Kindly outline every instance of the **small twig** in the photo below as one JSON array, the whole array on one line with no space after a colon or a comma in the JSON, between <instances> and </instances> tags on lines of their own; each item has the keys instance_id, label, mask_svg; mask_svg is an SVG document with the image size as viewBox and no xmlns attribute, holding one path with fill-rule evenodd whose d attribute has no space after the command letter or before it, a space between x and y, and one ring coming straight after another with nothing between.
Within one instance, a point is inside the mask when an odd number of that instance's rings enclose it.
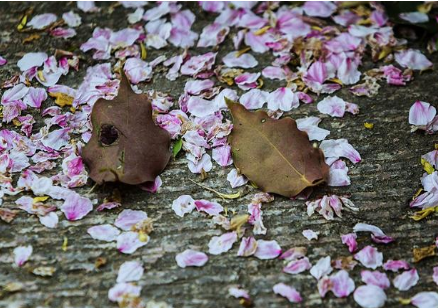
<instances>
[{"instance_id":1,"label":"small twig","mask_svg":"<svg viewBox=\"0 0 438 308\"><path fill-rule=\"evenodd\" d=\"M217 191L209 187L202 184L198 183L195 181L191 179L189 179L190 181L199 186L205 189L215 193L216 194L224 200L227 199L236 199L240 197L241 196L241 192L240 191L234 194L224 194Z\"/></svg>"}]
</instances>

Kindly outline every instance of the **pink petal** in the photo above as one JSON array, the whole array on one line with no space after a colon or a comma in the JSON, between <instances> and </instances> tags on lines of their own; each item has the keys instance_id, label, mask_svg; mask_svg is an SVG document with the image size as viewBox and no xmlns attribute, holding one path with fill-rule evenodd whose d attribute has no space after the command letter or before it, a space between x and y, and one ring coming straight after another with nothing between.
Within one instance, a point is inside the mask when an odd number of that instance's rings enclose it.
<instances>
[{"instance_id":1,"label":"pink petal","mask_svg":"<svg viewBox=\"0 0 438 308\"><path fill-rule=\"evenodd\" d=\"M407 270L411 267L410 266L406 261L402 260L388 260L387 262L383 264L383 267L385 271L399 272L398 271L399 269L403 269Z\"/></svg>"},{"instance_id":2,"label":"pink petal","mask_svg":"<svg viewBox=\"0 0 438 308\"><path fill-rule=\"evenodd\" d=\"M267 98L268 104L268 109L275 111L277 110L288 111L299 106L299 100L297 95L289 88L281 87L274 91L269 94Z\"/></svg>"},{"instance_id":3,"label":"pink petal","mask_svg":"<svg viewBox=\"0 0 438 308\"><path fill-rule=\"evenodd\" d=\"M147 182L140 185L139 186L141 189L147 191L151 193L157 193L159 190L162 184L162 181L160 176L157 176L153 182Z\"/></svg>"},{"instance_id":4,"label":"pink petal","mask_svg":"<svg viewBox=\"0 0 438 308\"><path fill-rule=\"evenodd\" d=\"M197 56L192 57L183 64L181 68L181 73L182 75L186 75L195 76L200 73L207 70L210 70L215 62L216 57L217 53L214 53L210 52L205 54Z\"/></svg>"},{"instance_id":5,"label":"pink petal","mask_svg":"<svg viewBox=\"0 0 438 308\"><path fill-rule=\"evenodd\" d=\"M127 59L124 66L124 70L127 76L131 83L136 84L137 84L142 81L146 80L150 80L152 77L152 69L147 62L140 60L142 59L134 58L130 58L128 59Z\"/></svg>"},{"instance_id":6,"label":"pink petal","mask_svg":"<svg viewBox=\"0 0 438 308\"><path fill-rule=\"evenodd\" d=\"M183 217L185 214L190 213L195 209L195 201L191 196L187 195L183 195L174 200L172 204L172 208L178 216Z\"/></svg>"},{"instance_id":7,"label":"pink petal","mask_svg":"<svg viewBox=\"0 0 438 308\"><path fill-rule=\"evenodd\" d=\"M207 213L208 214L213 216L218 215L223 211L223 207L218 203L205 200L197 200L194 202L197 210L198 211L202 211Z\"/></svg>"},{"instance_id":8,"label":"pink petal","mask_svg":"<svg viewBox=\"0 0 438 308\"><path fill-rule=\"evenodd\" d=\"M332 163L337 160L341 157L345 157L349 159L353 164L357 163L361 161L361 157L359 153L350 145L346 139L335 139L337 140L331 139L333 140L323 140L320 145L320 149L323 151L326 158L326 163L330 165Z\"/></svg>"},{"instance_id":9,"label":"pink petal","mask_svg":"<svg viewBox=\"0 0 438 308\"><path fill-rule=\"evenodd\" d=\"M80 15L77 14L72 11L71 11L64 13L62 16L62 18L66 23L69 27L76 27L80 25L81 23L81 19Z\"/></svg>"},{"instance_id":10,"label":"pink petal","mask_svg":"<svg viewBox=\"0 0 438 308\"><path fill-rule=\"evenodd\" d=\"M115 226L125 231L129 231L130 230L137 224L147 219L148 217L145 211L126 209L120 213L115 221Z\"/></svg>"},{"instance_id":11,"label":"pink petal","mask_svg":"<svg viewBox=\"0 0 438 308\"><path fill-rule=\"evenodd\" d=\"M240 256L245 257L253 255L256 251L258 246L258 242L256 241L254 237L247 237L249 238L243 237L238 251L237 256Z\"/></svg>"},{"instance_id":12,"label":"pink petal","mask_svg":"<svg viewBox=\"0 0 438 308\"><path fill-rule=\"evenodd\" d=\"M376 226L368 224L362 223L358 223L354 226L353 231L356 232L371 232L372 234L372 240L377 243L384 243L386 244L391 242L395 240L394 239L384 234L382 230Z\"/></svg>"},{"instance_id":13,"label":"pink petal","mask_svg":"<svg viewBox=\"0 0 438 308\"><path fill-rule=\"evenodd\" d=\"M403 273L395 277L393 281L394 286L399 290L402 291L406 291L417 284L419 277L418 273L416 269L411 269L411 270L403 272Z\"/></svg>"},{"instance_id":14,"label":"pink petal","mask_svg":"<svg viewBox=\"0 0 438 308\"><path fill-rule=\"evenodd\" d=\"M231 152L231 148L228 144L223 146L217 147L213 149L212 153L212 157L220 166L225 167L231 165L233 161L232 159Z\"/></svg>"},{"instance_id":15,"label":"pink petal","mask_svg":"<svg viewBox=\"0 0 438 308\"><path fill-rule=\"evenodd\" d=\"M71 28L64 28L58 27L56 28L51 30L50 33L53 37L58 37L66 39L69 38L76 36L76 34L77 34L75 30Z\"/></svg>"},{"instance_id":16,"label":"pink petal","mask_svg":"<svg viewBox=\"0 0 438 308\"><path fill-rule=\"evenodd\" d=\"M258 64L257 60L251 54L247 53L245 53L239 56L237 51L235 51L227 54L222 60L225 64L228 67L233 68L231 67L251 68L257 66Z\"/></svg>"},{"instance_id":17,"label":"pink petal","mask_svg":"<svg viewBox=\"0 0 438 308\"><path fill-rule=\"evenodd\" d=\"M205 253L193 250L188 249L183 252L176 255L176 261L179 267L184 268L188 266L192 266L201 267L208 261L208 257Z\"/></svg>"},{"instance_id":18,"label":"pink petal","mask_svg":"<svg viewBox=\"0 0 438 308\"><path fill-rule=\"evenodd\" d=\"M59 221L58 215L56 213L52 212L51 212L44 216L39 216L39 220L41 224L42 224L48 228L56 228Z\"/></svg>"},{"instance_id":19,"label":"pink petal","mask_svg":"<svg viewBox=\"0 0 438 308\"><path fill-rule=\"evenodd\" d=\"M433 273L432 277L434 282L438 285L438 266L437 266L433 268Z\"/></svg>"},{"instance_id":20,"label":"pink petal","mask_svg":"<svg viewBox=\"0 0 438 308\"><path fill-rule=\"evenodd\" d=\"M92 202L88 198L82 197L78 193L73 193L68 196L65 201L61 207L61 210L65 215L67 219L72 221L81 219L87 215L88 213L92 211L93 207Z\"/></svg>"},{"instance_id":21,"label":"pink petal","mask_svg":"<svg viewBox=\"0 0 438 308\"><path fill-rule=\"evenodd\" d=\"M141 262L137 261L125 261L120 267L118 273L117 279L117 283L131 282L135 281L139 281L143 275L144 271Z\"/></svg>"},{"instance_id":22,"label":"pink petal","mask_svg":"<svg viewBox=\"0 0 438 308\"><path fill-rule=\"evenodd\" d=\"M47 94L44 88L36 88L32 87L28 89L30 90L29 91L25 97L24 96L23 102L30 107L36 108L40 108L43 101L47 100Z\"/></svg>"},{"instance_id":23,"label":"pink petal","mask_svg":"<svg viewBox=\"0 0 438 308\"><path fill-rule=\"evenodd\" d=\"M149 240L149 236L145 242L141 241L139 237L139 233L130 231L128 232L124 232L120 234L117 238L117 250L122 253L126 254L130 254L134 253L137 249L147 244Z\"/></svg>"},{"instance_id":24,"label":"pink petal","mask_svg":"<svg viewBox=\"0 0 438 308\"><path fill-rule=\"evenodd\" d=\"M208 172L211 171L211 170L213 166L212 164L210 155L206 154L203 154L203 155L199 161L195 162L193 162L189 160L188 164L189 170L193 173L202 173L202 171Z\"/></svg>"},{"instance_id":25,"label":"pink petal","mask_svg":"<svg viewBox=\"0 0 438 308\"><path fill-rule=\"evenodd\" d=\"M283 272L290 274L297 274L305 271L311 269L312 266L307 257L304 257L304 258L296 260L294 260L290 262L283 268Z\"/></svg>"},{"instance_id":26,"label":"pink petal","mask_svg":"<svg viewBox=\"0 0 438 308\"><path fill-rule=\"evenodd\" d=\"M118 283L113 287L109 290L108 295L109 300L113 302L117 302L121 303L127 298L140 296L141 291L141 287L135 285L131 283L127 283L123 282L122 283ZM84 1L82 1L77 2L80 3Z\"/></svg>"},{"instance_id":27,"label":"pink petal","mask_svg":"<svg viewBox=\"0 0 438 308\"><path fill-rule=\"evenodd\" d=\"M355 259L361 262L362 265L368 268L376 269L377 267L382 266L383 256L383 254L379 252L378 251L377 249L371 246L366 246L361 250L357 253L354 256Z\"/></svg>"},{"instance_id":28,"label":"pink petal","mask_svg":"<svg viewBox=\"0 0 438 308\"><path fill-rule=\"evenodd\" d=\"M363 270L362 272L361 270L361 275L362 281L368 285L373 285L378 287L382 289L386 289L390 287L390 282L385 273L382 273L378 271L373 271Z\"/></svg>"},{"instance_id":29,"label":"pink petal","mask_svg":"<svg viewBox=\"0 0 438 308\"><path fill-rule=\"evenodd\" d=\"M288 286L283 283L279 283L275 285L274 285L273 289L274 293L286 298L292 303L298 303L302 301L302 299L301 295L297 292L295 288Z\"/></svg>"},{"instance_id":30,"label":"pink petal","mask_svg":"<svg viewBox=\"0 0 438 308\"><path fill-rule=\"evenodd\" d=\"M35 29L43 29L51 24L57 20L57 19L56 15L49 13L45 13L47 14L42 14L34 16L27 24L27 26L32 28Z\"/></svg>"},{"instance_id":31,"label":"pink petal","mask_svg":"<svg viewBox=\"0 0 438 308\"><path fill-rule=\"evenodd\" d=\"M378 308L383 307L387 298L385 292L380 288L374 285L367 285L358 287L354 293L354 299L359 306L365 308Z\"/></svg>"},{"instance_id":32,"label":"pink petal","mask_svg":"<svg viewBox=\"0 0 438 308\"><path fill-rule=\"evenodd\" d=\"M413 125L420 126L424 126L426 125L433 120L436 114L436 108L430 105L429 103L420 101L416 101L411 107L409 113L409 123Z\"/></svg>"},{"instance_id":33,"label":"pink petal","mask_svg":"<svg viewBox=\"0 0 438 308\"><path fill-rule=\"evenodd\" d=\"M120 233L120 231L116 228L111 225L107 224L103 224L105 225L101 225L90 227L87 231L87 232L93 239L110 242L115 241Z\"/></svg>"},{"instance_id":34,"label":"pink petal","mask_svg":"<svg viewBox=\"0 0 438 308\"><path fill-rule=\"evenodd\" d=\"M351 233L349 234L341 235L341 237L342 243L347 245L350 253L353 253L357 248L357 243L356 239L357 237L355 233Z\"/></svg>"},{"instance_id":35,"label":"pink petal","mask_svg":"<svg viewBox=\"0 0 438 308\"><path fill-rule=\"evenodd\" d=\"M305 257L307 250L305 247L293 247L282 253L279 259L284 260L292 261L295 260Z\"/></svg>"},{"instance_id":36,"label":"pink petal","mask_svg":"<svg viewBox=\"0 0 438 308\"><path fill-rule=\"evenodd\" d=\"M299 130L307 132L310 141L315 140L321 141L325 139L330 133L330 131L318 127L318 125L321 121L321 119L317 117L307 117L305 118L297 119L296 122L297 123L297 127Z\"/></svg>"},{"instance_id":37,"label":"pink petal","mask_svg":"<svg viewBox=\"0 0 438 308\"><path fill-rule=\"evenodd\" d=\"M273 259L277 257L281 254L281 248L278 243L274 240L269 241L263 240L258 240L257 243L257 248L254 254L254 256L258 258L263 260L266 259Z\"/></svg>"},{"instance_id":38,"label":"pink petal","mask_svg":"<svg viewBox=\"0 0 438 308\"><path fill-rule=\"evenodd\" d=\"M312 230L308 229L309 230L303 230L302 235L303 233L303 236L307 238L309 241L313 239L317 240L318 238L318 233Z\"/></svg>"},{"instance_id":39,"label":"pink petal","mask_svg":"<svg viewBox=\"0 0 438 308\"><path fill-rule=\"evenodd\" d=\"M331 266L331 260L330 255L326 257L322 258L310 269L310 273L314 278L318 280L322 278L324 276L328 275L332 272L333 268Z\"/></svg>"},{"instance_id":40,"label":"pink petal","mask_svg":"<svg viewBox=\"0 0 438 308\"><path fill-rule=\"evenodd\" d=\"M198 95L202 93L203 91L211 89L214 85L214 81L207 79L203 80L189 80L185 85L184 91L186 92L190 95Z\"/></svg>"},{"instance_id":41,"label":"pink petal","mask_svg":"<svg viewBox=\"0 0 438 308\"><path fill-rule=\"evenodd\" d=\"M438 293L436 292L420 292L415 295L411 300L411 304L417 307L418 308L433 308L438 307Z\"/></svg>"},{"instance_id":42,"label":"pink petal","mask_svg":"<svg viewBox=\"0 0 438 308\"><path fill-rule=\"evenodd\" d=\"M340 160L336 160L330 167L329 172L329 177L327 183L330 186L347 186L351 184L350 179L348 175L348 170L349 170L344 161Z\"/></svg>"},{"instance_id":43,"label":"pink petal","mask_svg":"<svg viewBox=\"0 0 438 308\"><path fill-rule=\"evenodd\" d=\"M357 83L360 79L361 73L358 69L358 65L354 60L349 58L345 58L342 62L338 69L337 75L339 80L345 85L349 85Z\"/></svg>"},{"instance_id":44,"label":"pink petal","mask_svg":"<svg viewBox=\"0 0 438 308\"><path fill-rule=\"evenodd\" d=\"M59 129L51 132L42 139L41 141L43 145L54 150L59 150L69 144L69 142L70 138L69 133L72 129L68 127L66 128Z\"/></svg>"},{"instance_id":45,"label":"pink petal","mask_svg":"<svg viewBox=\"0 0 438 308\"><path fill-rule=\"evenodd\" d=\"M343 117L345 112L346 104L346 102L342 99L336 96L332 96L334 97L327 97L323 100L318 103L317 108L321 113L331 115L329 116L336 117Z\"/></svg>"},{"instance_id":46,"label":"pink petal","mask_svg":"<svg viewBox=\"0 0 438 308\"><path fill-rule=\"evenodd\" d=\"M257 81L260 77L260 73L243 73L235 78L235 82L238 87L243 90L248 90L256 88L258 86Z\"/></svg>"},{"instance_id":47,"label":"pink petal","mask_svg":"<svg viewBox=\"0 0 438 308\"><path fill-rule=\"evenodd\" d=\"M217 255L224 253L231 249L233 245L237 240L237 233L233 231L234 232L230 232L220 235L222 236L216 236L211 239L208 245L210 254Z\"/></svg>"},{"instance_id":48,"label":"pink petal","mask_svg":"<svg viewBox=\"0 0 438 308\"><path fill-rule=\"evenodd\" d=\"M427 14L426 13L418 12L410 12L406 13L400 13L399 16L402 19L414 24L419 23L424 23L429 21L429 18Z\"/></svg>"},{"instance_id":49,"label":"pink petal","mask_svg":"<svg viewBox=\"0 0 438 308\"><path fill-rule=\"evenodd\" d=\"M245 185L248 181L243 175L239 175L237 170L236 169L232 169L228 174L227 176L227 180L231 185L232 189L233 188L239 187Z\"/></svg>"},{"instance_id":50,"label":"pink petal","mask_svg":"<svg viewBox=\"0 0 438 308\"><path fill-rule=\"evenodd\" d=\"M269 92L263 91L259 89L252 89L247 92L243 94L240 98L239 102L243 105L244 105L246 109L258 109L262 108L265 103L267 102Z\"/></svg>"},{"instance_id":51,"label":"pink petal","mask_svg":"<svg viewBox=\"0 0 438 308\"><path fill-rule=\"evenodd\" d=\"M30 245L26 246L20 246L15 248L13 252L14 254L14 261L16 265L20 267L24 265L28 260L32 254L33 250L33 247Z\"/></svg>"},{"instance_id":52,"label":"pink petal","mask_svg":"<svg viewBox=\"0 0 438 308\"><path fill-rule=\"evenodd\" d=\"M203 47L216 46L222 43L228 34L230 30L230 28L226 26L219 23L212 23L214 24L207 25L203 30L200 36L200 38L198 42L197 47Z\"/></svg>"},{"instance_id":53,"label":"pink petal","mask_svg":"<svg viewBox=\"0 0 438 308\"><path fill-rule=\"evenodd\" d=\"M433 66L432 62L429 61L419 50L409 49L405 50L395 53L395 59L402 67L406 67L415 70L425 70Z\"/></svg>"},{"instance_id":54,"label":"pink petal","mask_svg":"<svg viewBox=\"0 0 438 308\"><path fill-rule=\"evenodd\" d=\"M237 287L230 287L228 290L229 297L230 296L232 296L236 298L241 298L250 299L250 297L248 293L249 292L245 290Z\"/></svg>"},{"instance_id":55,"label":"pink petal","mask_svg":"<svg viewBox=\"0 0 438 308\"><path fill-rule=\"evenodd\" d=\"M340 270L340 271L330 277L331 283L332 283L332 287L331 289L335 296L338 297L346 297L348 296L354 291L355 287L354 281L350 278L348 273L344 270Z\"/></svg>"},{"instance_id":56,"label":"pink petal","mask_svg":"<svg viewBox=\"0 0 438 308\"><path fill-rule=\"evenodd\" d=\"M206 100L200 97L194 96L190 96L187 103L187 107L189 112L193 115L197 117L204 117L213 114L218 111L219 111L220 108L213 99L213 101Z\"/></svg>"},{"instance_id":57,"label":"pink petal","mask_svg":"<svg viewBox=\"0 0 438 308\"><path fill-rule=\"evenodd\" d=\"M336 11L337 6L330 1L307 1L303 6L304 11L308 16L317 17L328 17L332 15L332 13Z\"/></svg>"}]
</instances>

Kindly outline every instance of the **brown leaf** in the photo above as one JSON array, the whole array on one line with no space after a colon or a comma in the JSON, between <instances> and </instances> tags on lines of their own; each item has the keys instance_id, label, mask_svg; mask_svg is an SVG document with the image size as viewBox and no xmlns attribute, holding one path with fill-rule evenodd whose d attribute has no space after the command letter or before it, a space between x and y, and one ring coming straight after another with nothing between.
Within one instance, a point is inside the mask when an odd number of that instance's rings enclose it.
<instances>
[{"instance_id":1,"label":"brown leaf","mask_svg":"<svg viewBox=\"0 0 438 308\"><path fill-rule=\"evenodd\" d=\"M276 193L288 197L294 197L306 188L320 184L326 180L329 168L325 163L321 149L313 148L309 141L307 134L298 130L295 120L288 118L277 120L270 118L265 111L249 112L243 105L227 100L227 104L233 116L233 128L230 140L234 164L249 180L254 182L260 189L266 192Z\"/></svg>"},{"instance_id":2,"label":"brown leaf","mask_svg":"<svg viewBox=\"0 0 438 308\"><path fill-rule=\"evenodd\" d=\"M437 255L436 254L436 245L432 245L428 246L419 248L414 248L413 251L413 262L415 263L420 261L425 258L433 256Z\"/></svg>"},{"instance_id":3,"label":"brown leaf","mask_svg":"<svg viewBox=\"0 0 438 308\"><path fill-rule=\"evenodd\" d=\"M4 221L5 222L9 223L14 219L17 214L17 212L13 210L6 208L0 208L0 219Z\"/></svg>"},{"instance_id":4,"label":"brown leaf","mask_svg":"<svg viewBox=\"0 0 438 308\"><path fill-rule=\"evenodd\" d=\"M91 113L91 120L93 127L93 131L91 139L83 149L82 154L84 161L90 169L90 177L98 183L119 181L128 184L135 185L154 180L164 169L170 158L170 136L167 131L155 125L152 116L152 106L149 96L144 94L134 94L126 77L123 74L118 95L114 100L108 101L101 99L96 102Z\"/></svg>"}]
</instances>

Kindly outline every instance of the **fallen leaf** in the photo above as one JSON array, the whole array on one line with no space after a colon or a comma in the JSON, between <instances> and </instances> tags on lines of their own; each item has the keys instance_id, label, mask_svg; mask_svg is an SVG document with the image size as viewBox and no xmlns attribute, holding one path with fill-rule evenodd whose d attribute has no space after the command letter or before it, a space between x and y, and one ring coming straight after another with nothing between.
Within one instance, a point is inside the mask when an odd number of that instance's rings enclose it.
<instances>
[{"instance_id":1,"label":"fallen leaf","mask_svg":"<svg viewBox=\"0 0 438 308\"><path fill-rule=\"evenodd\" d=\"M154 180L165 168L170 158L170 136L167 131L155 125L152 116L152 107L150 97L144 94L134 94L126 77L123 73L118 95L114 100L108 101L101 99L96 102L91 113L91 120L93 128L91 139L82 151L82 156L90 171L89 176L98 183L119 181L128 184L135 185Z\"/></svg>"},{"instance_id":2,"label":"fallen leaf","mask_svg":"<svg viewBox=\"0 0 438 308\"><path fill-rule=\"evenodd\" d=\"M233 117L233 129L229 139L232 149L234 164L249 180L253 182L264 192L276 193L288 197L295 196L308 187L319 185L327 179L329 168L326 164L321 150L312 146L306 133L298 130L295 120L288 118L277 120L270 118L265 111L249 112L243 105L227 100L227 104Z\"/></svg>"},{"instance_id":3,"label":"fallen leaf","mask_svg":"<svg viewBox=\"0 0 438 308\"><path fill-rule=\"evenodd\" d=\"M58 92L53 92L48 95L56 99L55 100L55 104L56 104L61 107L69 106L73 106L72 105L74 98L66 94Z\"/></svg>"},{"instance_id":4,"label":"fallen leaf","mask_svg":"<svg viewBox=\"0 0 438 308\"><path fill-rule=\"evenodd\" d=\"M14 219L17 214L17 211L8 209L9 208L0 208L0 219L7 223L9 223Z\"/></svg>"}]
</instances>

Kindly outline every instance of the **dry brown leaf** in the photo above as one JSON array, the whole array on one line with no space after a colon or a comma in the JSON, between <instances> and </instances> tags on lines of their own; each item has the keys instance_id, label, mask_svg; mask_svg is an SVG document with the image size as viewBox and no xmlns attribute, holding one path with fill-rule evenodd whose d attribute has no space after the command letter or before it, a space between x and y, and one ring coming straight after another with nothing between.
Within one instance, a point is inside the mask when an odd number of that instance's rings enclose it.
<instances>
[{"instance_id":1,"label":"dry brown leaf","mask_svg":"<svg viewBox=\"0 0 438 308\"><path fill-rule=\"evenodd\" d=\"M413 258L414 258L413 262L418 262L425 258L433 256L437 255L436 254L436 245L432 245L428 246L419 248L414 248L413 251Z\"/></svg>"},{"instance_id":2,"label":"dry brown leaf","mask_svg":"<svg viewBox=\"0 0 438 308\"><path fill-rule=\"evenodd\" d=\"M272 119L263 111L249 112L243 105L227 100L227 104L233 116L233 129L229 139L231 144L234 163L236 168L263 191L282 195L288 197L296 196L306 188L318 185L326 181L329 169L325 162L323 154L321 150L313 147L309 141L307 134L297 129L296 122L291 118L285 118L278 120Z\"/></svg>"}]
</instances>

